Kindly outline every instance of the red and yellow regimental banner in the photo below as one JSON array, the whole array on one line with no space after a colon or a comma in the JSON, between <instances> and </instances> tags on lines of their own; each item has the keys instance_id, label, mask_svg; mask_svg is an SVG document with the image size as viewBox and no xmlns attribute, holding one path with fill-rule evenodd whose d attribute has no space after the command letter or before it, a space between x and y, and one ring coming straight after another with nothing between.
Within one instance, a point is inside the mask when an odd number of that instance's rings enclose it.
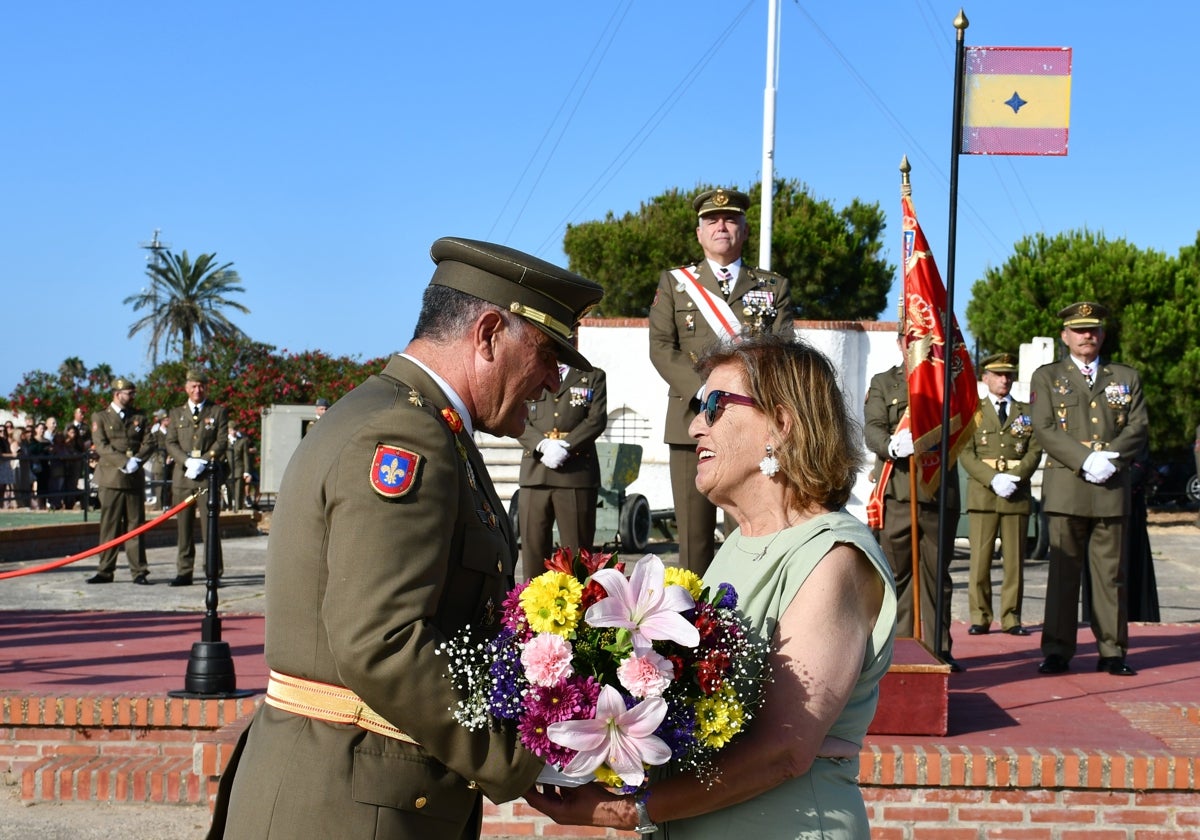
<instances>
[{"instance_id":1,"label":"red and yellow regimental banner","mask_svg":"<svg viewBox=\"0 0 1200 840\"><path fill-rule=\"evenodd\" d=\"M1072 51L1070 47L967 47L965 55L963 131L960 152L966 154L1031 155L1066 155L1068 142Z\"/></svg>"}]
</instances>

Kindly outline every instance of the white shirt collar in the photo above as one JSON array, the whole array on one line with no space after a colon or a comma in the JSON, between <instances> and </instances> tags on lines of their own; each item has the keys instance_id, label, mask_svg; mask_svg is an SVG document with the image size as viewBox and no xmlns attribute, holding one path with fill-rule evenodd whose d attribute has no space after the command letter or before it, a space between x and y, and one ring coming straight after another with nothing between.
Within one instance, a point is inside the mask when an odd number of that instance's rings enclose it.
<instances>
[{"instance_id":1,"label":"white shirt collar","mask_svg":"<svg viewBox=\"0 0 1200 840\"><path fill-rule=\"evenodd\" d=\"M719 271L722 268L728 268L735 279L737 277L743 260L740 257L728 266L723 266L714 260L705 258L715 276L720 276Z\"/></svg>"},{"instance_id":2,"label":"white shirt collar","mask_svg":"<svg viewBox=\"0 0 1200 840\"><path fill-rule=\"evenodd\" d=\"M472 419L462 399L452 387L441 377L421 361L408 354L400 353L399 355L415 364L430 376L448 397L453 407L458 413L463 422L466 432L473 438L474 432Z\"/></svg>"}]
</instances>

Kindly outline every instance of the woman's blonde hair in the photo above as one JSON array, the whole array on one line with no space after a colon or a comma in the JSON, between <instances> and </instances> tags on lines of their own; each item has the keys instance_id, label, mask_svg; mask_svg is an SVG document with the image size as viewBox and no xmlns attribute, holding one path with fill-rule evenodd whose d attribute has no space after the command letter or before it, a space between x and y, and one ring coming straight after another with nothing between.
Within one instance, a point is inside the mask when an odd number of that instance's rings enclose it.
<instances>
[{"instance_id":1,"label":"woman's blonde hair","mask_svg":"<svg viewBox=\"0 0 1200 840\"><path fill-rule=\"evenodd\" d=\"M732 364L742 369L750 396L765 415L781 441L774 451L792 503L801 511L814 504L832 508L842 507L849 499L863 463L862 429L851 416L832 364L824 354L802 341L769 334L747 338L735 344L723 343L710 348L695 365L704 378L717 366ZM779 413L790 417L790 430L785 436Z\"/></svg>"}]
</instances>

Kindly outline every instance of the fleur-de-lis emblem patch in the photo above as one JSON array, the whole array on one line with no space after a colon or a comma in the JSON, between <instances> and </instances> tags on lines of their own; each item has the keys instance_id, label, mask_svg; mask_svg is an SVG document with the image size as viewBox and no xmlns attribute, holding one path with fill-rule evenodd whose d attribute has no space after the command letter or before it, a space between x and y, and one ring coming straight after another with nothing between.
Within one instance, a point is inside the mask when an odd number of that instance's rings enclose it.
<instances>
[{"instance_id":1,"label":"fleur-de-lis emblem patch","mask_svg":"<svg viewBox=\"0 0 1200 840\"><path fill-rule=\"evenodd\" d=\"M371 485L376 492L385 498L399 498L408 493L413 487L421 459L421 455L393 446L378 443L373 460L370 477Z\"/></svg>"}]
</instances>

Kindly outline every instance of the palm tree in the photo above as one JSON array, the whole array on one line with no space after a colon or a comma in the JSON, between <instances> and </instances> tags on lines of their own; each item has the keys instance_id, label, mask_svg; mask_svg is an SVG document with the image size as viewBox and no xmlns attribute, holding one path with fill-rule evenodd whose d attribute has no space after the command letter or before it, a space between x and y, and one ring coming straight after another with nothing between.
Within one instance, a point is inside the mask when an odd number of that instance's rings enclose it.
<instances>
[{"instance_id":1,"label":"palm tree","mask_svg":"<svg viewBox=\"0 0 1200 840\"><path fill-rule=\"evenodd\" d=\"M151 310L130 327L129 338L144 329L150 329L150 346L155 349L161 341L168 351L178 344L184 363L193 360L196 346L219 336L240 340L248 337L220 311L230 308L248 314L250 309L229 298L230 294L244 292L238 272L230 270L233 263L216 266L216 254L201 254L192 264L185 249L181 255L167 252L146 268L152 286L126 298L123 302L132 305L135 311L145 308Z\"/></svg>"}]
</instances>

